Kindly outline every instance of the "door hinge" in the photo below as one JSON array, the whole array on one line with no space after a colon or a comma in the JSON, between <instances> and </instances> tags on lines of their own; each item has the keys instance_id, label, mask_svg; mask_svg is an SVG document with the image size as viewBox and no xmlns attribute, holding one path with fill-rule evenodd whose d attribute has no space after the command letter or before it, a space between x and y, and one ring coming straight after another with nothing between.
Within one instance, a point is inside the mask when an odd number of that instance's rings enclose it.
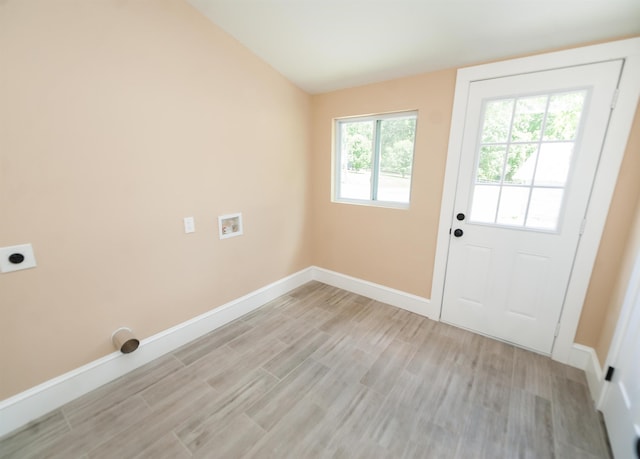
<instances>
[{"instance_id":1,"label":"door hinge","mask_svg":"<svg viewBox=\"0 0 640 459\"><path fill-rule=\"evenodd\" d=\"M561 324L559 321L556 326L554 334L554 338L556 338L558 336Z\"/></svg>"},{"instance_id":2,"label":"door hinge","mask_svg":"<svg viewBox=\"0 0 640 459\"><path fill-rule=\"evenodd\" d=\"M604 380L608 382L609 382L612 380L614 372L615 372L615 368L611 366L609 366L606 373Z\"/></svg>"},{"instance_id":3,"label":"door hinge","mask_svg":"<svg viewBox=\"0 0 640 459\"><path fill-rule=\"evenodd\" d=\"M586 218L584 218L581 223L579 234L580 236L584 233L586 225Z\"/></svg>"},{"instance_id":4,"label":"door hinge","mask_svg":"<svg viewBox=\"0 0 640 459\"><path fill-rule=\"evenodd\" d=\"M616 108L619 93L619 89L617 87L616 90L614 92L611 103L611 109L615 109L615 106Z\"/></svg>"}]
</instances>

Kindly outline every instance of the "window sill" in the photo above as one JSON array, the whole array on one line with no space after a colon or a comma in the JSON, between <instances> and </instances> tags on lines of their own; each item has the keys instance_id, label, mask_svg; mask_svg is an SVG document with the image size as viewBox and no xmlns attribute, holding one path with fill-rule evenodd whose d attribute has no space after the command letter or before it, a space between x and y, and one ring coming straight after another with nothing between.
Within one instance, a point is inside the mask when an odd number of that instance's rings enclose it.
<instances>
[{"instance_id":1,"label":"window sill","mask_svg":"<svg viewBox=\"0 0 640 459\"><path fill-rule=\"evenodd\" d=\"M387 202L385 201L358 200L354 199L336 199L332 199L332 203L340 204L355 205L369 207L387 208L391 209L408 210L410 207L410 203Z\"/></svg>"}]
</instances>

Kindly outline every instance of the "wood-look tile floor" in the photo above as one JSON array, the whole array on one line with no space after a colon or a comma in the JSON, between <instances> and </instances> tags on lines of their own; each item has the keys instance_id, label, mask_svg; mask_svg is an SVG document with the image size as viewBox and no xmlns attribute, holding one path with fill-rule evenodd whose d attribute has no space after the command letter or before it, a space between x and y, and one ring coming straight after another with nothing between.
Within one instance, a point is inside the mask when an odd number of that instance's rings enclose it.
<instances>
[{"instance_id":1,"label":"wood-look tile floor","mask_svg":"<svg viewBox=\"0 0 640 459\"><path fill-rule=\"evenodd\" d=\"M0 456L4 458L287 458L609 458L606 436L589 396L584 374L547 358L314 281L196 341L70 403L0 441Z\"/></svg>"}]
</instances>

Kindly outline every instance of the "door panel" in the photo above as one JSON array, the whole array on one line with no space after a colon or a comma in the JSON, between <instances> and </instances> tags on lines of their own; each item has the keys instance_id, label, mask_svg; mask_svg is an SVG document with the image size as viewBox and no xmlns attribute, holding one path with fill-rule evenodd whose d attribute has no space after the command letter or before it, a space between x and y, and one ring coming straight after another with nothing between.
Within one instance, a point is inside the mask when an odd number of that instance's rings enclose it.
<instances>
[{"instance_id":1,"label":"door panel","mask_svg":"<svg viewBox=\"0 0 640 459\"><path fill-rule=\"evenodd\" d=\"M481 305L485 302L487 274L491 263L491 248L469 245L464 248L466 251L466 259L464 264L463 283L463 289L461 297L463 300Z\"/></svg>"},{"instance_id":2,"label":"door panel","mask_svg":"<svg viewBox=\"0 0 640 459\"><path fill-rule=\"evenodd\" d=\"M611 103L621 69L621 60L476 82L470 88L454 212L470 216L462 221L452 219L452 230L462 229L462 236L451 236L441 320L544 353L550 353L570 274L609 116Z\"/></svg>"},{"instance_id":3,"label":"door panel","mask_svg":"<svg viewBox=\"0 0 640 459\"><path fill-rule=\"evenodd\" d=\"M640 354L640 254L637 255L634 274L628 288L628 293L624 303L629 303L632 309L628 319L622 322L621 339L618 355L613 363L615 370L611 381L606 389L606 393L603 401L602 408L613 453L616 458L629 458L640 457L640 453L635 455L637 444L640 440L640 366L638 362Z\"/></svg>"},{"instance_id":4,"label":"door panel","mask_svg":"<svg viewBox=\"0 0 640 459\"><path fill-rule=\"evenodd\" d=\"M536 255L518 252L515 257L514 268L506 299L507 311L516 314L535 320L540 309L541 292L544 290L548 280L549 258Z\"/></svg>"}]
</instances>

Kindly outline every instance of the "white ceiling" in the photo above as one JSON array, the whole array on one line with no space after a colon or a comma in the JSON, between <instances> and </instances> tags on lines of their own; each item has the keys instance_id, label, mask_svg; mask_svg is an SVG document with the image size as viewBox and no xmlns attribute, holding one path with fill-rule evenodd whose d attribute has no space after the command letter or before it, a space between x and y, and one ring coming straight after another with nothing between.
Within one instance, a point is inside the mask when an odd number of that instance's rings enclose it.
<instances>
[{"instance_id":1,"label":"white ceiling","mask_svg":"<svg viewBox=\"0 0 640 459\"><path fill-rule=\"evenodd\" d=\"M313 94L436 70L467 65L489 60L600 40L640 34L640 0L188 0L191 4L299 87Z\"/></svg>"}]
</instances>

